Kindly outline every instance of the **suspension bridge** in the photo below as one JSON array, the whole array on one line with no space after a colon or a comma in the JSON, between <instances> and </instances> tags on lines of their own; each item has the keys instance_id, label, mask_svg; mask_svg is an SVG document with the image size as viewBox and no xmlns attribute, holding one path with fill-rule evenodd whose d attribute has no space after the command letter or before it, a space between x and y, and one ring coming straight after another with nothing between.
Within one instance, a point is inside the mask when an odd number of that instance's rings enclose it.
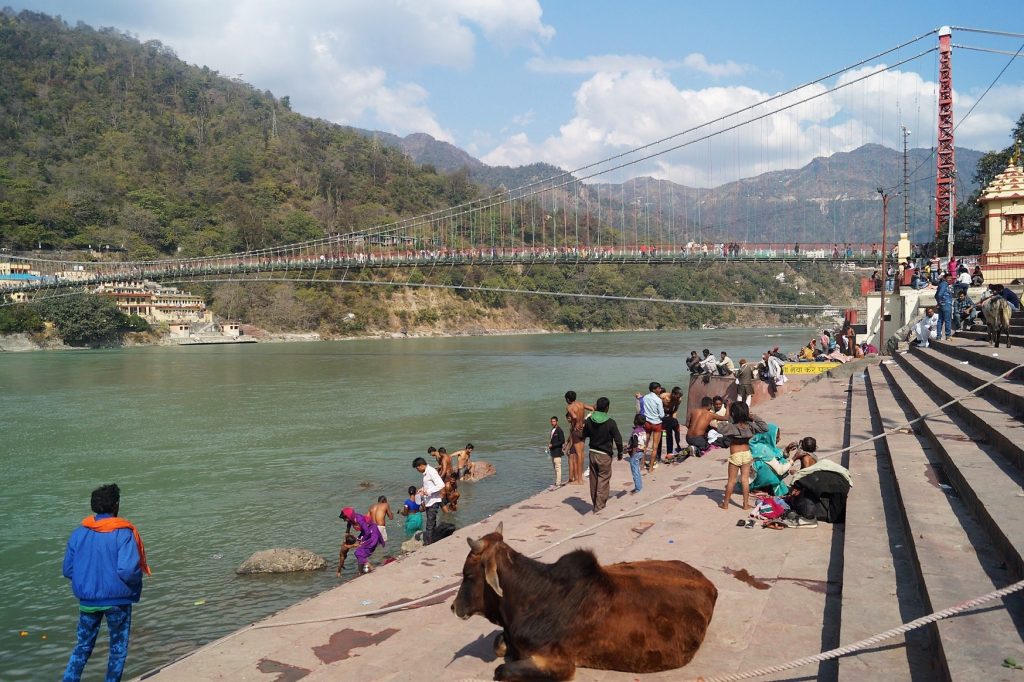
<instances>
[{"instance_id":1,"label":"suspension bridge","mask_svg":"<svg viewBox=\"0 0 1024 682\"><path fill-rule=\"evenodd\" d=\"M874 224L850 230L828 201L841 200L884 209L883 193L904 194L903 231L909 231L909 182L934 181L934 234L952 220L957 192L952 101L952 32L1024 38L1021 34L944 26L803 84L672 135L558 175L422 215L293 244L211 256L143 261L123 260L117 250L94 252L87 258L45 258L35 254L13 254L5 258L4 306L38 297L68 295L93 290L99 285L144 280L170 283L280 281L360 285L417 286L568 296L617 298L583 290L529 291L499 283L502 267L614 265L654 265L699 266L714 262L832 263L838 267L879 266L892 244L874 240ZM806 222L807 205L778 192L776 174L808 144L828 155L867 143L891 141L893 131L905 128L902 117L889 117L883 107L871 126L838 112L863 111L894 97L899 111L927 108L917 93L902 100L900 68L932 56L938 76L931 120L937 121L931 156L911 171L905 166L902 186L873 188L863 196L845 196L842 177L820 177L819 212L832 214L831 241L822 229L819 242L802 244L776 239L784 226ZM499 273L498 285L449 280L438 285L424 281L424 274L443 269L465 271L468 265ZM989 89L1019 54L989 48L955 45L960 48L1010 56ZM743 190L730 196L714 188L730 177ZM689 177L692 187L656 180L643 175ZM661 300L626 296L630 300ZM767 305L737 301L736 305Z\"/></svg>"}]
</instances>

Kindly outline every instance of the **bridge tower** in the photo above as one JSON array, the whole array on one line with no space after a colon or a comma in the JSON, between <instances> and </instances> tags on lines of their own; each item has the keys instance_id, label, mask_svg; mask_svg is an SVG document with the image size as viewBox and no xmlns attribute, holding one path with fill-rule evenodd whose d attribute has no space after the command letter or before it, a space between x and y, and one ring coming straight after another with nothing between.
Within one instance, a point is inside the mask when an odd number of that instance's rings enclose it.
<instances>
[{"instance_id":1,"label":"bridge tower","mask_svg":"<svg viewBox=\"0 0 1024 682\"><path fill-rule=\"evenodd\" d=\"M955 209L955 164L952 79L951 60L952 45L951 40L952 30L948 25L939 29L939 69L937 160L936 189L935 234L937 239L941 227L951 225Z\"/></svg>"}]
</instances>

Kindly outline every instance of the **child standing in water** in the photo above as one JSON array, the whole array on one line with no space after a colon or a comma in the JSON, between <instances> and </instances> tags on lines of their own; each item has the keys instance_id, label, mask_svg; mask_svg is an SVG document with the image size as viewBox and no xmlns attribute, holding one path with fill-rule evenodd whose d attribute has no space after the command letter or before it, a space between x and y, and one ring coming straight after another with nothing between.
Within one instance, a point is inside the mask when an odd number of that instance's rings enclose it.
<instances>
[{"instance_id":1,"label":"child standing in water","mask_svg":"<svg viewBox=\"0 0 1024 682\"><path fill-rule=\"evenodd\" d=\"M634 489L630 494L635 494L641 491L643 486L641 468L648 439L648 434L645 428L646 420L642 413L637 413L634 418L634 428L629 439L628 450L630 467L634 484Z\"/></svg>"}]
</instances>

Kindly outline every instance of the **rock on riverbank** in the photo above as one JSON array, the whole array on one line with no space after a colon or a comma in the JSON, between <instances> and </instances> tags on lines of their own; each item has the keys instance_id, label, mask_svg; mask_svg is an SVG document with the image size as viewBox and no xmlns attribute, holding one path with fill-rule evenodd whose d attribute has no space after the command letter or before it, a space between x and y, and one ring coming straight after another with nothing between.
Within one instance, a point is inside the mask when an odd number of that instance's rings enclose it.
<instances>
[{"instance_id":1,"label":"rock on riverbank","mask_svg":"<svg viewBox=\"0 0 1024 682\"><path fill-rule=\"evenodd\" d=\"M279 573L321 570L327 567L327 562L323 557L305 549L297 548L275 548L256 552L244 561L236 570L236 574Z\"/></svg>"}]
</instances>

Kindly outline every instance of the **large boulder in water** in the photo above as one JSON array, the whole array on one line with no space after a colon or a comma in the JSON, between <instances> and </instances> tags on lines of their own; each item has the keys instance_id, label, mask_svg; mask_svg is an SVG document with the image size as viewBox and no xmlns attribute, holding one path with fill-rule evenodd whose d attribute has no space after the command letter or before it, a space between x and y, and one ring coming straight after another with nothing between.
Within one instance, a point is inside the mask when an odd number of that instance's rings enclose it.
<instances>
[{"instance_id":1,"label":"large boulder in water","mask_svg":"<svg viewBox=\"0 0 1024 682\"><path fill-rule=\"evenodd\" d=\"M496 471L495 467L491 464L485 461L476 461L470 463L470 473L461 480L467 481L477 481L487 477L495 475Z\"/></svg>"},{"instance_id":2,"label":"large boulder in water","mask_svg":"<svg viewBox=\"0 0 1024 682\"><path fill-rule=\"evenodd\" d=\"M243 562L236 570L236 574L279 573L321 570L327 567L327 562L323 557L303 548L275 548L256 552Z\"/></svg>"}]
</instances>

